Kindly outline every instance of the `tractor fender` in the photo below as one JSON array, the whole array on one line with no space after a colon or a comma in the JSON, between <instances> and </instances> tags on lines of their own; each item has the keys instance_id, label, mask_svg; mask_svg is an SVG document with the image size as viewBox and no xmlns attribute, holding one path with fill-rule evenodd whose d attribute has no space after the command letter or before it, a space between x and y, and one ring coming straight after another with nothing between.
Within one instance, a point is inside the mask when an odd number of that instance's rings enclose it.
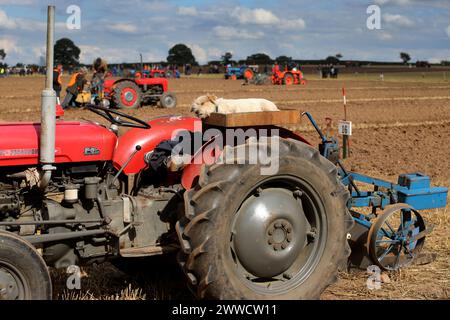
<instances>
[{"instance_id":1,"label":"tractor fender","mask_svg":"<svg viewBox=\"0 0 450 320\"><path fill-rule=\"evenodd\" d=\"M123 78L123 79L116 80L112 79L107 79L105 80L103 85L105 94L107 96L111 95L111 94L114 90L115 86L119 83L127 81L135 82L134 79L127 78Z\"/></svg>"},{"instance_id":2,"label":"tractor fender","mask_svg":"<svg viewBox=\"0 0 450 320\"><path fill-rule=\"evenodd\" d=\"M200 119L192 117L172 116L165 116L150 120L148 123L152 128L146 129L135 128L128 131L119 138L113 156L113 165L118 170L125 166L122 172L126 175L136 174L147 167L144 158L147 153L153 151L160 142L167 140L174 139L179 131L201 132L202 128L202 124ZM138 151L135 150L138 145L142 148ZM134 152L136 152L133 157L131 157ZM126 164L129 159L128 165Z\"/></svg>"},{"instance_id":3,"label":"tractor fender","mask_svg":"<svg viewBox=\"0 0 450 320\"><path fill-rule=\"evenodd\" d=\"M215 136L208 141L196 152L192 158L190 163L184 168L182 176L181 181L182 186L187 190L192 189L197 184L203 165L205 164L209 165L214 163L220 155L222 150L217 148L216 139L220 136Z\"/></svg>"},{"instance_id":4,"label":"tractor fender","mask_svg":"<svg viewBox=\"0 0 450 320\"><path fill-rule=\"evenodd\" d=\"M199 149L192 158L190 163L184 168L181 180L182 186L187 190L193 189L197 183L204 165L211 165L217 160L220 155L222 150L218 146L222 146L222 142L216 143L216 139L220 139L220 136L214 136ZM306 139L297 132L294 132L280 127L276 127L279 131L279 137L286 139L291 139L299 141L309 145L311 145Z\"/></svg>"}]
</instances>

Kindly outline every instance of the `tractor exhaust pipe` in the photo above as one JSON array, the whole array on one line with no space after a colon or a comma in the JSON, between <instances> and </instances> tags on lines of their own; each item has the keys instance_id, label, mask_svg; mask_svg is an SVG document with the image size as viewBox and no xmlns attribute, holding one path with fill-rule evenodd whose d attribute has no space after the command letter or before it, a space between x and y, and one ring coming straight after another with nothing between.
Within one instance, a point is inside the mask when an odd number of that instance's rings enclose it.
<instances>
[{"instance_id":1,"label":"tractor exhaust pipe","mask_svg":"<svg viewBox=\"0 0 450 320\"><path fill-rule=\"evenodd\" d=\"M45 87L41 94L41 121L40 144L40 153L39 160L42 165L42 170L40 182L40 188L44 189L48 186L53 170L55 169L52 164L55 162L55 140L56 118L56 94L53 88L53 76L54 54L54 37L55 15L55 6L48 6L47 27L46 67L46 80Z\"/></svg>"}]
</instances>

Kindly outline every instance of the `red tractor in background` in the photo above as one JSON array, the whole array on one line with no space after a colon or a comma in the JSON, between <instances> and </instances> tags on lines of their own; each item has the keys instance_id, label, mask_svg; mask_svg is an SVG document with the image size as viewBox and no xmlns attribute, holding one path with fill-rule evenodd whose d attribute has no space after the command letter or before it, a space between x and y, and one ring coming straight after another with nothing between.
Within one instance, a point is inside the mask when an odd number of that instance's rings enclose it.
<instances>
[{"instance_id":1,"label":"red tractor in background","mask_svg":"<svg viewBox=\"0 0 450 320\"><path fill-rule=\"evenodd\" d=\"M166 78L166 71L158 68L151 68L143 65L141 59L141 69L132 73L132 76L120 79L111 79L112 73L106 71L107 67L106 61L100 58L96 58L93 65L96 72L102 73L106 72L106 78L101 86L99 85L95 86L94 90L91 89L92 94L89 100L94 104L113 107L121 109L132 109L140 107L142 105L155 105L159 102L160 106L164 108L172 108L176 107L177 100L174 94L168 92L168 81Z\"/></svg>"},{"instance_id":2,"label":"red tractor in background","mask_svg":"<svg viewBox=\"0 0 450 320\"><path fill-rule=\"evenodd\" d=\"M272 71L272 84L277 85L306 85L306 80L303 75L303 72L301 71L296 68L289 69L286 67L284 71L280 70L277 66L275 66Z\"/></svg>"},{"instance_id":3,"label":"red tractor in background","mask_svg":"<svg viewBox=\"0 0 450 320\"><path fill-rule=\"evenodd\" d=\"M159 102L161 107L166 108L175 108L177 103L176 96L168 91L168 80L164 78L135 77L134 79L126 78L117 80L113 79L106 79L104 82L104 98L109 101L111 106L121 109L134 109L139 107L142 105L155 105Z\"/></svg>"}]
</instances>

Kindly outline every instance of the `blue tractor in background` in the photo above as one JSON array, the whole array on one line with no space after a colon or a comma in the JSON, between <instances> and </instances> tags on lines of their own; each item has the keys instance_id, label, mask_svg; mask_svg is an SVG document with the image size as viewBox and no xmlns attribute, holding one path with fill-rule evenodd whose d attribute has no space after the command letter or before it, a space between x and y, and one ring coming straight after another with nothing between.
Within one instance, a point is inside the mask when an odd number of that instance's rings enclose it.
<instances>
[{"instance_id":1,"label":"blue tractor in background","mask_svg":"<svg viewBox=\"0 0 450 320\"><path fill-rule=\"evenodd\" d=\"M251 66L243 65L239 67L233 67L229 64L226 68L225 75L225 79L241 79L252 80L255 76L258 70L258 66Z\"/></svg>"}]
</instances>

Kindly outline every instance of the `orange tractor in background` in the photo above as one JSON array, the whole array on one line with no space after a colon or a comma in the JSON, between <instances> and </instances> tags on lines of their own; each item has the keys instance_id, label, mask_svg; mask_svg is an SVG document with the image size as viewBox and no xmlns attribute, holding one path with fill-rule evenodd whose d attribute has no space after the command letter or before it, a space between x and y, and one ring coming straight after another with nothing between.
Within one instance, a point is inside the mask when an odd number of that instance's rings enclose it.
<instances>
[{"instance_id":1,"label":"orange tractor in background","mask_svg":"<svg viewBox=\"0 0 450 320\"><path fill-rule=\"evenodd\" d=\"M271 81L272 79L272 84L277 85L306 85L306 80L303 75L303 72L299 70L296 68L288 69L286 66L283 71L278 68L280 67L276 64L272 70L272 74Z\"/></svg>"}]
</instances>

